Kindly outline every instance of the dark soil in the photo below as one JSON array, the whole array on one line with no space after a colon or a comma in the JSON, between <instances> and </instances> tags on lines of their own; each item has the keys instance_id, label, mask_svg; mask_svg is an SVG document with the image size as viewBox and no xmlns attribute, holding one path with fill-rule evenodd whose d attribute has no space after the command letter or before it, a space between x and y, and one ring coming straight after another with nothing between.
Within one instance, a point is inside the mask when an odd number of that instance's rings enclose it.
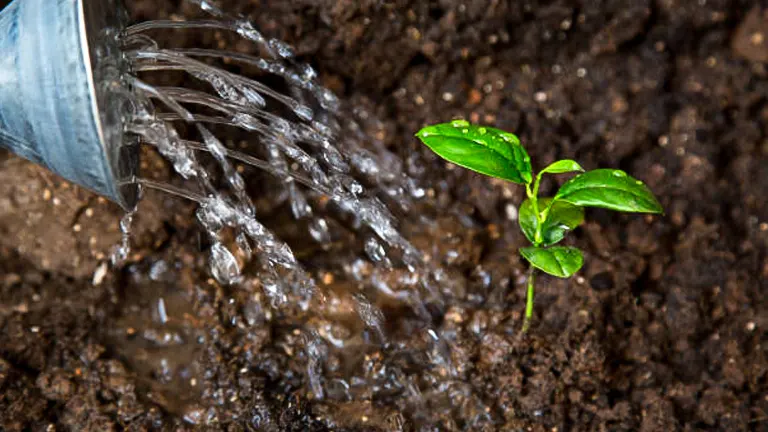
<instances>
[{"instance_id":1,"label":"dark soil","mask_svg":"<svg viewBox=\"0 0 768 432\"><path fill-rule=\"evenodd\" d=\"M219 288L208 276L191 205L152 193L141 204L133 240L134 252L125 268L104 271L109 248L119 240L119 209L7 153L0 155L0 430L166 430L202 428L236 430L445 430L618 431L768 430L768 276L768 25L768 6L753 0L664 0L516 1L230 0L224 8L250 15L264 32L293 44L301 58L316 66L324 83L350 105L364 107L381 121L365 123L367 132L386 143L424 185L432 185L422 207L437 223L426 228L406 217L402 224L416 244L447 269L446 305L430 305L428 323L379 301L386 314L388 346L369 345L354 359L334 357L337 362L363 365L367 381L345 397L316 398L306 377L307 361L295 351L304 321L327 319L268 309L256 290ZM660 218L592 211L570 241L587 252L585 268L571 281L539 277L535 320L529 335L519 335L524 299L524 266L516 255L524 241L509 213L523 200L520 188L451 167L422 149L412 134L425 124L460 117L518 133L538 168L558 158L574 158L588 168L619 167L648 183L668 212ZM164 0L127 0L135 21L198 14L193 7ZM336 293L338 317L345 317L344 293L357 289L340 274L323 274L323 256L337 252L307 249L302 258ZM433 347L417 328L438 327L450 345ZM453 373L424 366L440 355L450 356ZM161 177L167 168L147 154L144 171ZM159 326L154 306L162 297L171 320ZM292 226L275 222L270 226L286 238L299 235ZM409 287L394 280L395 291Z\"/></svg>"}]
</instances>

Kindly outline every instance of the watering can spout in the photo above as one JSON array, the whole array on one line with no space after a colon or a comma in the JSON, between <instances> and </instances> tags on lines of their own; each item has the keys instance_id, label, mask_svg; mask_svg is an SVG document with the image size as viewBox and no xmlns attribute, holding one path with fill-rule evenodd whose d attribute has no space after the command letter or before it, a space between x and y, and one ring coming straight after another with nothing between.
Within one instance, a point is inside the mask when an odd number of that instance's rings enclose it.
<instances>
[{"instance_id":1,"label":"watering can spout","mask_svg":"<svg viewBox=\"0 0 768 432\"><path fill-rule=\"evenodd\" d=\"M15 0L0 12L0 146L47 168L68 180L102 195L129 210L136 206L138 188L134 180L138 164L138 148L124 145L123 124L128 112L129 93L121 78L126 70L119 47L118 37L124 26L127 14L118 0Z\"/></svg>"}]
</instances>

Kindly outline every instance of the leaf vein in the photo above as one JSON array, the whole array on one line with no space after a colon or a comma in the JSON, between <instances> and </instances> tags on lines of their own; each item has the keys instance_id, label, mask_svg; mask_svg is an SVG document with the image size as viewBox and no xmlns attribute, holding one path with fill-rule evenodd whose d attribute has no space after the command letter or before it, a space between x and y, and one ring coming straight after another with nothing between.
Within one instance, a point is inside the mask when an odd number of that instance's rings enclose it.
<instances>
[{"instance_id":1,"label":"leaf vein","mask_svg":"<svg viewBox=\"0 0 768 432\"><path fill-rule=\"evenodd\" d=\"M567 273L557 254L553 253L552 254L559 268L561 276L562 275L568 274Z\"/></svg>"}]
</instances>

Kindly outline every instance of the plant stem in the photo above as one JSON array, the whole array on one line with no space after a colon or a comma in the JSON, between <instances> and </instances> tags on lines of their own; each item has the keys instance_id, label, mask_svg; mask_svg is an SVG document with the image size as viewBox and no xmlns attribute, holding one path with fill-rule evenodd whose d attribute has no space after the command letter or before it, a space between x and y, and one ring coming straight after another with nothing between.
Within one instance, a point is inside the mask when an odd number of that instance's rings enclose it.
<instances>
[{"instance_id":1,"label":"plant stem","mask_svg":"<svg viewBox=\"0 0 768 432\"><path fill-rule=\"evenodd\" d=\"M529 328L533 313L534 299L534 285L535 269L532 265L529 270L527 281L527 287L526 304L525 313L522 332L526 334Z\"/></svg>"},{"instance_id":2,"label":"plant stem","mask_svg":"<svg viewBox=\"0 0 768 432\"><path fill-rule=\"evenodd\" d=\"M538 203L538 190L540 177L537 176L534 186L532 191L529 184L526 185L526 193L530 201L537 221L535 233L534 238L534 245L537 246L542 242L541 233L541 226L543 221L539 212Z\"/></svg>"},{"instance_id":3,"label":"plant stem","mask_svg":"<svg viewBox=\"0 0 768 432\"><path fill-rule=\"evenodd\" d=\"M533 190L533 194L534 196L538 196L539 188L540 186L540 182L542 177L542 173L540 172L536 177L534 184Z\"/></svg>"},{"instance_id":4,"label":"plant stem","mask_svg":"<svg viewBox=\"0 0 768 432\"><path fill-rule=\"evenodd\" d=\"M537 221L534 242L536 247L542 242L541 234L541 227L543 223L543 219L538 207L538 193L541 177L541 172L536 177L532 191L530 183L526 185L526 193L531 203ZM528 331L533 314L534 298L534 286L535 268L531 265L528 275L527 282L526 304L524 320L522 330L524 334Z\"/></svg>"}]
</instances>

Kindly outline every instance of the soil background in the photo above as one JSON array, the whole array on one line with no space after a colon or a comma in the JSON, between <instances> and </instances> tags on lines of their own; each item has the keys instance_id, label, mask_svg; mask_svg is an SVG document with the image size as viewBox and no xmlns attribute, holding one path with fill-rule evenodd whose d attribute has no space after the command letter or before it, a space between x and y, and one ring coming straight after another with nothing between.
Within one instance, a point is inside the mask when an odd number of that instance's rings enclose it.
<instances>
[{"instance_id":1,"label":"soil background","mask_svg":"<svg viewBox=\"0 0 768 432\"><path fill-rule=\"evenodd\" d=\"M0 430L340 430L723 431L768 430L768 267L768 4L744 0L426 1L326 0L222 1L226 10L249 15L264 33L293 44L300 59L315 66L323 83L351 106L365 107L377 120L364 127L404 160L409 173L431 189L426 204L440 218L420 239L462 283L434 313L434 325L453 335L449 348L459 377L444 390L450 401L417 409L400 409L401 392L386 396L359 394L344 403L313 399L298 363L284 349L294 330L289 320L259 321L243 295L217 287L208 276L191 205L152 193L140 204L129 265L113 270L106 264L110 248L120 240L118 208L8 153L0 152ZM518 188L449 166L423 149L412 134L425 124L460 117L518 133L537 168L560 158L573 158L587 168L619 167L648 183L668 212L659 218L588 210L588 223L574 232L572 242L586 252L586 266L573 281L539 278L535 322L528 336L518 334L525 295L520 279L526 267L515 257L524 240L517 232L515 209L524 198ZM126 0L134 21L200 15L194 7L167 0ZM176 332L159 331L147 301L163 293ZM416 348L424 341L409 340L397 314L387 313L393 340ZM143 172L167 177L165 165L147 155ZM202 46L227 46L229 39L205 38L182 41ZM419 383L433 373L413 366L409 375ZM292 229L273 221L273 229L290 238ZM310 250L306 261L319 267Z\"/></svg>"}]
</instances>

